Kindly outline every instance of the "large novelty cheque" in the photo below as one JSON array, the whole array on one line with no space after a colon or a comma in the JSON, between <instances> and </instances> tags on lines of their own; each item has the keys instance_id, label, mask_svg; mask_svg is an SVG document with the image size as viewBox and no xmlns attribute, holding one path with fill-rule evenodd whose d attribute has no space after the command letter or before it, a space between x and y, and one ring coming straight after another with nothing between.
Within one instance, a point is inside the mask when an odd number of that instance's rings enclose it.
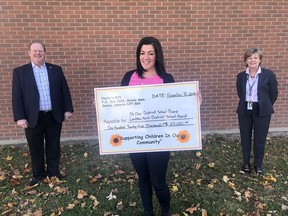
<instances>
[{"instance_id":1,"label":"large novelty cheque","mask_svg":"<svg viewBox=\"0 0 288 216\"><path fill-rule=\"evenodd\" d=\"M108 154L135 153L140 152L171 151L194 150L202 149L201 136L200 106L197 94L199 88L198 80L193 82L188 82L165 84L120 87L100 88L95 88L94 90L98 129L99 149L101 155Z\"/></svg>"}]
</instances>

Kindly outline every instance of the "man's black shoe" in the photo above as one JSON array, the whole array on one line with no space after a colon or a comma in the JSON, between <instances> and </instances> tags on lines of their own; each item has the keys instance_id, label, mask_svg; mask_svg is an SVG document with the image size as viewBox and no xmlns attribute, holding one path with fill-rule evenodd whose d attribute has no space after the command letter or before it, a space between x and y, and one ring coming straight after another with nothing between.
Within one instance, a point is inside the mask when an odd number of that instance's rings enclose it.
<instances>
[{"instance_id":1,"label":"man's black shoe","mask_svg":"<svg viewBox=\"0 0 288 216\"><path fill-rule=\"evenodd\" d=\"M258 167L255 167L255 171L257 175L263 175L262 169Z\"/></svg>"},{"instance_id":2,"label":"man's black shoe","mask_svg":"<svg viewBox=\"0 0 288 216\"><path fill-rule=\"evenodd\" d=\"M249 174L250 174L251 170L250 172L250 165L249 164L245 164L243 168L244 173Z\"/></svg>"},{"instance_id":3,"label":"man's black shoe","mask_svg":"<svg viewBox=\"0 0 288 216\"><path fill-rule=\"evenodd\" d=\"M59 174L55 176L60 180L62 180L67 177L67 175L63 175L59 173Z\"/></svg>"},{"instance_id":4,"label":"man's black shoe","mask_svg":"<svg viewBox=\"0 0 288 216\"><path fill-rule=\"evenodd\" d=\"M67 175L63 175L59 173L60 174L58 174L54 176L50 176L49 178L51 178L55 177L59 179L60 180L62 180L67 177Z\"/></svg>"},{"instance_id":5,"label":"man's black shoe","mask_svg":"<svg viewBox=\"0 0 288 216\"><path fill-rule=\"evenodd\" d=\"M29 186L32 186L30 187L34 186L40 182L41 180L38 178L33 177L30 181L29 184Z\"/></svg>"}]
</instances>

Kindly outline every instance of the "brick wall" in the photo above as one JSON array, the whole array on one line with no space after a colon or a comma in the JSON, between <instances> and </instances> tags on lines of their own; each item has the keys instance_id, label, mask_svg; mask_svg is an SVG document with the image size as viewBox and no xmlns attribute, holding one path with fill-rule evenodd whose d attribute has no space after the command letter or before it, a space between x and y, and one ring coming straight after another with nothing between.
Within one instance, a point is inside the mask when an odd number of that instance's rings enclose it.
<instances>
[{"instance_id":1,"label":"brick wall","mask_svg":"<svg viewBox=\"0 0 288 216\"><path fill-rule=\"evenodd\" d=\"M27 54L27 44L32 40L39 39L47 45L47 62L58 64L62 66L71 89L75 111L73 118L64 124L62 138L89 137L95 136L97 132L95 109L92 105L93 87L117 86L125 72L135 68L135 54L138 41L144 36L155 36L162 42L167 71L173 74L177 82L199 80L203 99L201 110L202 132L238 130L237 117L235 111L238 100L236 95L235 84L237 72L244 70L244 65L242 57L247 48L256 47L262 49L264 56L263 66L271 69L276 73L279 83L279 98L275 105L276 112L273 116L271 124L271 130L286 130L288 121L288 102L287 81L288 55L288 9L287 0L264 0L254 1L232 0L179 0L154 0L148 1L126 0L102 1L83 0L79 1L75 0L64 1L54 0L45 1L27 0L1 0L0 7L0 78L0 120L0 141L5 142L24 139L23 131L13 122L11 106L11 87L12 69L29 61Z\"/></svg>"}]
</instances>

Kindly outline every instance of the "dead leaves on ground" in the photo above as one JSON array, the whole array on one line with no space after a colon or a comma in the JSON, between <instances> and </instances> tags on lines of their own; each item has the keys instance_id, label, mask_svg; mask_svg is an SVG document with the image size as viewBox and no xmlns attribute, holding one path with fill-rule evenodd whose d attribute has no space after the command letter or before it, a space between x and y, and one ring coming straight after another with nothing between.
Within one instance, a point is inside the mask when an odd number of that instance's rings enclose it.
<instances>
[{"instance_id":1,"label":"dead leaves on ground","mask_svg":"<svg viewBox=\"0 0 288 216\"><path fill-rule=\"evenodd\" d=\"M81 208L85 208L86 206L86 201L85 203L84 198L86 198L86 197L93 202L93 209L96 209L98 207L99 203L99 202L95 196L94 195L90 195L84 190L80 189L78 190L77 199L72 202L74 203L69 203L66 207L67 210L71 210L76 206L80 206Z\"/></svg>"},{"instance_id":2,"label":"dead leaves on ground","mask_svg":"<svg viewBox=\"0 0 288 216\"><path fill-rule=\"evenodd\" d=\"M171 192L176 198L180 196L185 199L184 184L191 185L191 193L193 193L194 188L201 188L201 190L195 189L198 193L203 190L211 191L211 198L214 192L218 193L226 189L232 191L234 195L231 199L234 199L246 207L242 209L241 208L237 209L237 213L248 216L252 215L263 214L263 212L268 212L267 215L271 214L271 216L277 212L276 210L267 210L269 201L270 200L276 201L277 197L273 193L273 192L277 186L278 178L282 178L281 184L285 187L288 185L287 180L283 182L283 171L278 174L275 169L268 170L265 176L258 176L255 174L246 175L240 171L240 172L231 167L240 166L233 161L233 157L235 161L235 156L231 156L231 151L233 152L235 148L229 143L224 140L221 140L221 145L224 146L221 153L219 152L215 153L215 155L210 155L205 151L192 153L194 157L189 160L191 167L184 168L183 172L175 170L172 176L172 181L170 185ZM192 205L192 206L186 208L185 216L197 212L197 215L203 209L199 206ZM286 211L288 207L285 202L282 203L278 201L282 211ZM207 148L211 148L215 143L210 142ZM219 169L221 173L225 175L220 176L216 173ZM228 215L228 212L225 212L223 207L223 211L221 215ZM226 160L229 167L223 167L226 162L222 160ZM240 151L236 153L241 155L241 147L239 149ZM220 158L219 162L214 158ZM251 185L251 188L244 185ZM227 168L227 172L222 172ZM216 207L221 209L221 205ZM268 195L262 196L263 193ZM247 184L243 183L247 180ZM227 154L226 158L223 156ZM226 203L230 202L225 200ZM240 158L240 164L241 162L241 156Z\"/></svg>"},{"instance_id":3,"label":"dead leaves on ground","mask_svg":"<svg viewBox=\"0 0 288 216\"><path fill-rule=\"evenodd\" d=\"M2 206L4 215L15 211L22 212L21 214L28 216L38 216L42 215L42 208L33 211L36 205L36 197L43 197L44 203L50 198L67 194L75 198L73 202L69 203L65 206L59 207L51 212L51 216L61 215L65 211L70 211L77 207L83 208L87 207L87 203L89 203L89 208L97 209L100 203L95 195L87 193L89 192L82 189L78 189L77 194L73 195L73 192L67 187L61 186L68 181L62 181L56 177L46 178L38 184L31 186L26 185L28 181L26 177L31 175L31 170L27 163L20 171L10 166L10 170L13 170L13 173L0 170L0 182L9 180L9 184L10 184L16 187L6 199ZM126 182L132 190L137 178L134 172L126 174L122 169L117 169L108 176L104 177L100 174L93 176L87 176L85 180L91 184L105 185L109 187L112 182ZM115 210L123 210L125 206L123 201L117 199L116 195L119 191L116 189L112 189L110 193L106 198L108 202L116 199ZM130 202L128 207L132 208L136 208L136 202ZM47 192L41 192L46 185L51 190ZM19 201L24 194L26 202L22 203ZM76 180L75 184L79 184L84 179L80 178ZM13 160L13 157L5 157L5 160ZM84 157L89 157L88 153L84 153ZM26 175L25 180L21 182L24 177L23 175ZM39 185L43 186L38 191ZM25 187L21 189L21 185Z\"/></svg>"},{"instance_id":4,"label":"dead leaves on ground","mask_svg":"<svg viewBox=\"0 0 288 216\"><path fill-rule=\"evenodd\" d=\"M109 200L108 201L114 200L112 199L117 199L116 195L118 192L118 190L116 189L112 189L109 195L105 197Z\"/></svg>"},{"instance_id":5,"label":"dead leaves on ground","mask_svg":"<svg viewBox=\"0 0 288 216\"><path fill-rule=\"evenodd\" d=\"M27 163L21 167L14 168L12 164L9 169L0 170L0 183L5 182L15 188L4 198L3 205L3 212L10 213L16 209L25 215L41 215L43 210L40 208L36 208L39 196L45 205L48 199L68 195L72 198L68 201L60 203L64 206L58 206L51 212L51 216L61 215L62 213L72 211L76 208L85 208L100 209L102 202L106 202L113 207L103 214L107 216L115 215L115 211L120 211L124 212L128 208L137 208L137 204L139 200L126 203L125 197L121 199L126 191L111 189L115 183L119 183L132 191L138 191L137 183L138 178L134 171L130 173L118 165L117 161L108 159L102 162L101 166L107 165L108 173L103 172L82 176L78 175L73 185L80 185L72 190L72 189L66 186L71 184L57 179L46 179L37 186L33 187L23 187L27 182L27 177L32 173ZM246 207L237 209L239 215L255 216L263 213L267 208L266 204L271 199L276 199L272 192L279 187L279 181L284 187L288 187L288 176L283 183L283 177L276 171L269 170L266 175L262 176L250 175L245 175L236 171L229 166L224 172L221 166L223 166L223 160L227 160L231 164L237 164L238 162L233 161L228 157L222 156L230 153L234 147L222 140L223 151L214 155L208 155L205 150L202 151L192 152L194 158L181 164L188 167L184 174L181 167L176 168L168 178L172 198L172 205L174 200L181 199L192 201L185 206L181 206L181 210L172 210L180 215L189 216L195 214L205 216L210 215L204 202L194 204L197 200L187 196L190 192L182 186L186 184L192 192L196 191L205 194L212 194L221 192L223 190L229 191L233 200ZM106 189L105 195L102 193L100 197L85 187L79 186L84 182L91 185L96 189ZM288 211L288 205L287 194L281 198L277 197L280 208L284 212ZM91 158L92 152L83 150L80 156L86 161ZM218 215L225 216L230 215L221 204L216 208L219 209ZM11 154L1 158L10 164L17 158ZM276 215L280 211L268 210L266 216L270 215ZM259 187L269 195L265 197L259 195ZM249 182L249 187L244 187L241 181L245 181ZM216 145L211 141L208 147ZM175 153L172 153L172 161ZM72 159L69 163L73 163Z\"/></svg>"}]
</instances>

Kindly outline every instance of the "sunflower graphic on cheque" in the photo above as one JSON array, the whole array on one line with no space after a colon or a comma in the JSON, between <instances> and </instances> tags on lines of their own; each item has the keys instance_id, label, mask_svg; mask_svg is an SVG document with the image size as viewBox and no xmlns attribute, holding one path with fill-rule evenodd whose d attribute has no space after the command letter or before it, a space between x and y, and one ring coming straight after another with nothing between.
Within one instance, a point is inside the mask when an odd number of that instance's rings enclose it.
<instances>
[{"instance_id":1,"label":"sunflower graphic on cheque","mask_svg":"<svg viewBox=\"0 0 288 216\"><path fill-rule=\"evenodd\" d=\"M186 130L181 130L178 132L177 139L178 141L182 143L185 143L189 141L190 139L190 135L188 131Z\"/></svg>"},{"instance_id":2,"label":"sunflower graphic on cheque","mask_svg":"<svg viewBox=\"0 0 288 216\"><path fill-rule=\"evenodd\" d=\"M110 139L110 144L115 147L120 147L118 146L122 145L122 139L120 135L119 134L115 134L111 136Z\"/></svg>"}]
</instances>

